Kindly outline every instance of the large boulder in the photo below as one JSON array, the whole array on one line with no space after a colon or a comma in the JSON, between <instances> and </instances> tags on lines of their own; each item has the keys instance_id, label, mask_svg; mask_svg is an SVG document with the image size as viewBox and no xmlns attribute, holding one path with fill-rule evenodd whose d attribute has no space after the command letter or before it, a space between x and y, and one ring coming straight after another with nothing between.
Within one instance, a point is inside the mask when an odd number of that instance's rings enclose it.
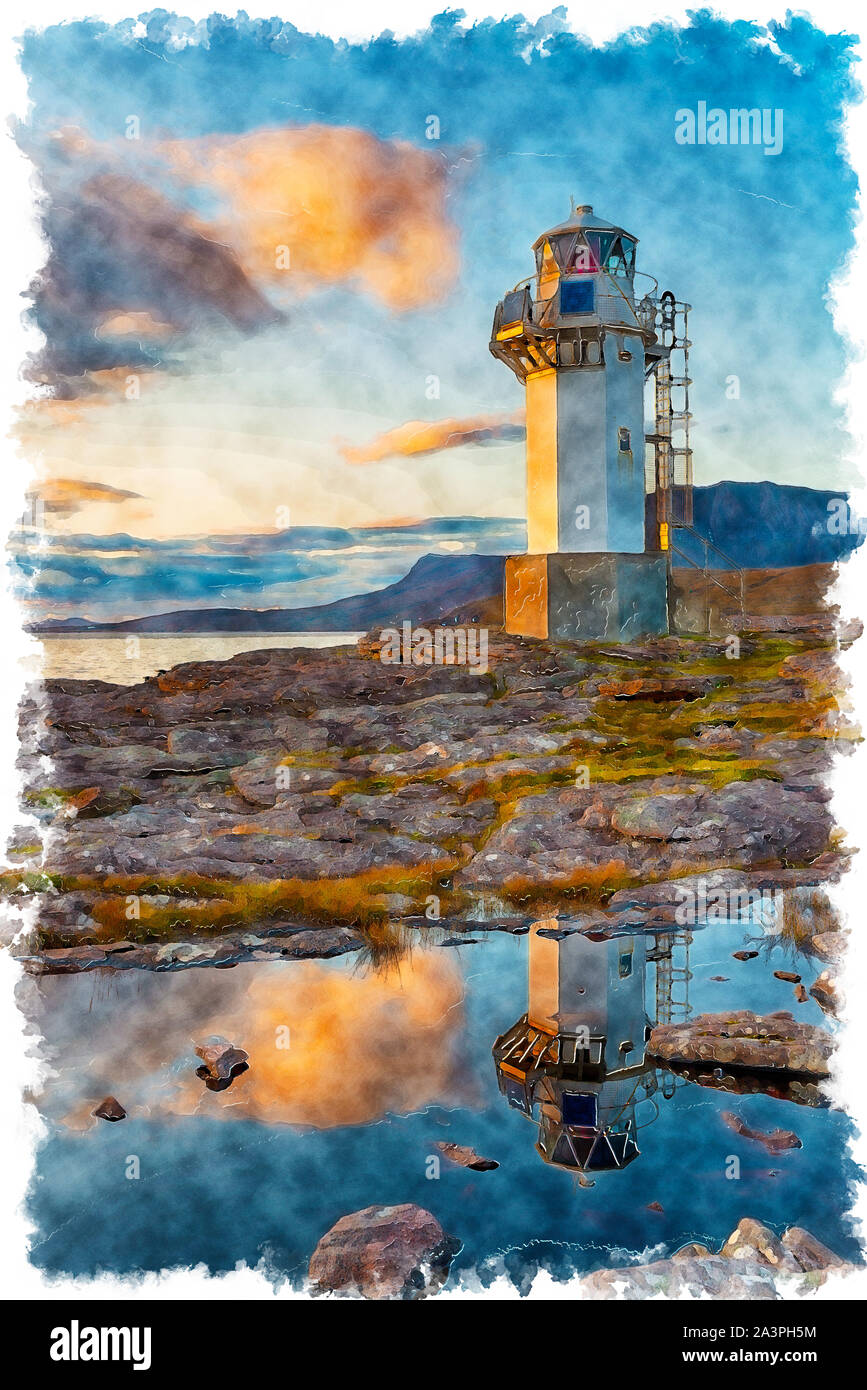
<instances>
[{"instance_id":1,"label":"large boulder","mask_svg":"<svg viewBox=\"0 0 867 1390\"><path fill-rule=\"evenodd\" d=\"M373 1299L419 1299L440 1288L447 1277L451 1261L461 1246L458 1241L447 1235L431 1213L413 1203L396 1206L375 1205L342 1217L318 1242L310 1261L308 1274L315 1293L333 1292Z\"/></svg>"},{"instance_id":2,"label":"large boulder","mask_svg":"<svg viewBox=\"0 0 867 1390\"><path fill-rule=\"evenodd\" d=\"M795 1021L790 1012L779 1012L763 1016L744 1010L725 1013L699 1015L687 1021L658 1026L652 1030L647 1051L664 1062L683 1063L710 1063L714 1065L792 1072L824 1077L829 1074L829 1060L835 1045L832 1036L820 1027Z\"/></svg>"}]
</instances>

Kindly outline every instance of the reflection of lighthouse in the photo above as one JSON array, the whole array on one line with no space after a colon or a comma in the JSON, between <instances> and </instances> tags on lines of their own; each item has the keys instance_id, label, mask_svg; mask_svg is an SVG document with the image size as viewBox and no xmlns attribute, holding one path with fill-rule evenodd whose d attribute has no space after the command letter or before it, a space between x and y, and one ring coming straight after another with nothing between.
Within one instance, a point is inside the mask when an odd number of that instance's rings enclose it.
<instances>
[{"instance_id":1,"label":"reflection of lighthouse","mask_svg":"<svg viewBox=\"0 0 867 1390\"><path fill-rule=\"evenodd\" d=\"M567 221L539 236L534 244L535 274L504 296L495 311L490 350L518 376L526 391L528 555L509 558L506 569L506 629L532 637L619 638L668 631L667 574L672 524L691 521L691 463L685 306L658 292L656 282L635 270L637 239L584 206L575 208ZM646 378L655 375L656 391L655 474L649 490L655 493L655 526L646 534L644 390ZM671 386L684 389L683 409L672 410ZM685 354L677 377L671 375L672 350ZM671 437L675 428L685 432L682 445Z\"/></svg>"},{"instance_id":2,"label":"reflection of lighthouse","mask_svg":"<svg viewBox=\"0 0 867 1390\"><path fill-rule=\"evenodd\" d=\"M495 1042L493 1050L500 1089L511 1105L539 1123L538 1150L545 1161L583 1173L623 1168L638 1155L636 1106L658 1094L673 1095L675 1077L665 1074L662 1087L645 1051L652 1024L645 1007L646 963L657 962L657 996L661 985L668 999L657 998L656 1014L671 1012L670 987L671 978L688 979L688 967L672 968L673 936L655 937L649 950L644 935L599 940L576 932L560 940L533 931L529 945L529 996L527 1013Z\"/></svg>"}]
</instances>

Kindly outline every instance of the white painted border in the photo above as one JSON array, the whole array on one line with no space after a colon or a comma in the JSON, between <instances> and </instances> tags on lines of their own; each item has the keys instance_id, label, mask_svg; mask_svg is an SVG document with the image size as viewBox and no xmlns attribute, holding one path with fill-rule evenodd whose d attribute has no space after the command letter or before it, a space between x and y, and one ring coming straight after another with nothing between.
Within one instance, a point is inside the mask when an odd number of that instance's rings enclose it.
<instances>
[{"instance_id":1,"label":"white painted border","mask_svg":"<svg viewBox=\"0 0 867 1390\"><path fill-rule=\"evenodd\" d=\"M149 1276L140 1283L112 1278L46 1281L25 1259L26 1228L20 1204L28 1180L39 1123L31 1107L21 1105L21 1091L33 1078L33 1064L26 1059L22 1020L11 998L17 971L5 952L0 956L0 1298L129 1297L171 1299L220 1298L273 1299L271 1285L249 1269L213 1281L202 1269ZM21 292L42 262L41 242L32 215L31 170L8 135L0 141L0 186L3 192L3 253L0 257L0 302L4 324L0 340L0 410L5 421L27 393L18 379L19 365L34 342L16 322L22 310ZM280 13L302 30L361 40L389 28L400 37L423 28L447 0L277 0L269 0L261 15ZM867 977L867 933L860 910L867 896L867 869L858 862L837 895L853 931L846 987L850 1002L848 1024L840 1056L839 1087L862 1130L867 1131L867 1088L864 1083L864 1060L867 1055L867 1010L860 1001ZM28 106L24 80L17 66L13 39L25 29L88 16L116 22L141 9L129 0L97 0L93 7L50 0L7 0L0 17L0 91L10 94L9 108L21 119ZM6 589L0 585L0 656L4 678L0 683L0 828L16 821L15 710L23 679L15 663L32 651ZM666 19L682 22L693 5L660 3L656 0L607 0L604 5L567 6L573 26L600 44L628 28ZM863 221L859 227L857 252L833 291L836 327L861 355L866 351L867 258ZM841 766L835 785L835 809L853 844L867 843L867 748ZM852 366L841 389L864 478L867 453L867 375L862 362ZM4 456L0 474L0 531L5 534L23 510L24 467L6 439L1 441ZM809 16L829 33L867 28L867 15L860 0L822 0L809 6ZM838 592L845 611L854 617L865 610L859 599L867 590L867 556L863 553L844 567ZM716 0L713 9L725 18L786 19L786 0L765 0L764 6L737 0ZM867 171L867 104L849 111L847 138L851 162L862 181ZM867 722L867 642L862 641L845 657L862 723ZM865 1298L867 1273L840 1284L829 1282L817 1297ZM197 20L220 8L216 3L180 2L166 7ZM551 12L556 0L541 5L515 0L505 13L524 13L531 21ZM540 1275L533 1295L549 1298L570 1298L569 1288ZM517 1292L503 1284L485 1295L448 1290L440 1300L471 1297L518 1298ZM489 15L488 6L453 0L471 22ZM856 1210L867 1233L867 1187L861 1185ZM867 1133L854 1149L857 1160L867 1166ZM867 491L857 498L859 515L867 514ZM305 1297L284 1289L278 1298Z\"/></svg>"}]
</instances>

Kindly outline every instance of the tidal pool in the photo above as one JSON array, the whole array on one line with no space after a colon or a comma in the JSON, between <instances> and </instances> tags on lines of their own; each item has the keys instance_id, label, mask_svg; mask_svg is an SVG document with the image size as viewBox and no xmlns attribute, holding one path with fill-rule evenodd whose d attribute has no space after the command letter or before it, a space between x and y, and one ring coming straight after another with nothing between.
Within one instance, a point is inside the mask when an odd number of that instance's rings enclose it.
<instances>
[{"instance_id":1,"label":"tidal pool","mask_svg":"<svg viewBox=\"0 0 867 1390\"><path fill-rule=\"evenodd\" d=\"M464 1243L449 1279L490 1278L505 1270L523 1289L539 1267L560 1276L670 1254L692 1239L717 1248L743 1215L777 1228L802 1224L845 1257L859 1253L846 1215L857 1170L845 1151L852 1125L844 1113L759 1094L731 1095L653 1069L644 1055L644 1030L662 1010L789 1009L803 1021L824 1022L814 1001L799 1006L774 969L796 970L809 985L820 967L775 942L746 963L731 958L759 929L729 923L693 931L687 963L683 938L660 968L656 937L641 934L604 941L488 933L455 947L419 933L401 961L378 970L350 955L330 961L275 961L167 972L123 971L51 976L25 982L21 996L53 1071L35 1100L46 1124L28 1204L35 1230L31 1259L47 1272L89 1275L203 1265L215 1273L262 1262L271 1277L300 1283L317 1240L341 1215L374 1204L419 1203ZM529 1025L566 1034L585 1023L594 1038L605 1036L599 1060L609 1082L566 1100L548 1075L527 1117L526 1058L515 1027L529 1014ZM251 1065L224 1091L209 1090L196 1075L194 1045L217 1034L247 1050ZM588 1103L623 1166L596 1155L582 1173L561 1143L557 1117L589 1123ZM803 1146L774 1156L726 1126L721 1113L731 1110L753 1130L794 1129ZM478 1173L438 1159L436 1140L468 1145L500 1166ZM120 1099L129 1117L115 1125L91 1118L92 1108L109 1093Z\"/></svg>"}]
</instances>

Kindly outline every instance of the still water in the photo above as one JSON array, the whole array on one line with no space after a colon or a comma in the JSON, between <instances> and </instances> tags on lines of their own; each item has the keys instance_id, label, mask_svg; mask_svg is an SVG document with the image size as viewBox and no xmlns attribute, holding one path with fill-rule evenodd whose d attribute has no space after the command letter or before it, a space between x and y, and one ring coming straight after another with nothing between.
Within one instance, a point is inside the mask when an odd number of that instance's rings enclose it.
<instances>
[{"instance_id":1,"label":"still water","mask_svg":"<svg viewBox=\"0 0 867 1390\"><path fill-rule=\"evenodd\" d=\"M267 649L300 647L317 648L354 644L363 633L359 632L311 632L276 634L258 633L139 636L135 634L123 637L47 637L39 639L43 656L28 659L28 677L36 677L90 680L96 679L116 684L131 685L181 663L204 661L224 661L242 652Z\"/></svg>"},{"instance_id":2,"label":"still water","mask_svg":"<svg viewBox=\"0 0 867 1390\"><path fill-rule=\"evenodd\" d=\"M45 1037L44 1052L55 1072L37 1100L47 1128L31 1193L34 1263L48 1271L81 1275L203 1265L216 1272L261 1262L273 1277L301 1281L314 1244L341 1215L374 1204L420 1203L464 1243L449 1278L490 1277L505 1270L523 1289L540 1266L560 1275L672 1253L689 1239L718 1246L742 1216L751 1215L778 1229L801 1223L843 1254L857 1253L846 1216L855 1169L845 1152L852 1125L843 1113L762 1095L727 1095L645 1066L642 1025L654 1018L657 996L654 938L639 935L607 942L572 936L561 941L494 933L453 948L421 934L398 966L378 971L352 955L329 961L255 963L163 973L131 971L47 977L27 984L27 1010ZM633 1115L630 1149L623 1167L577 1169L542 1157L539 1126L516 1107L522 1085L495 1065L491 1049L529 1010L533 1021L565 1032L584 1019L593 1035L604 1033L609 1082L596 1088L600 1114ZM763 1012L791 1008L802 1021L822 1022L817 1005L794 1003L791 986L773 979L773 969L795 969L810 983L816 967L778 945L743 964L730 957L757 928L729 925L695 931L689 950L689 1003L694 1012L746 1006ZM194 1043L221 1034L250 1053L250 1068L222 1092L209 1091L195 1075ZM732 1111L754 1130L793 1129L804 1146L775 1156L726 1127L721 1112ZM479 1172L432 1161L437 1140L453 1140L499 1162L497 1170ZM129 1118L114 1125L92 1119L89 1111L108 1093L122 1101ZM684 967L683 946L677 945L672 964ZM732 1155L740 1161L740 1177L730 1178ZM140 1176L127 1177L134 1155Z\"/></svg>"}]
</instances>

